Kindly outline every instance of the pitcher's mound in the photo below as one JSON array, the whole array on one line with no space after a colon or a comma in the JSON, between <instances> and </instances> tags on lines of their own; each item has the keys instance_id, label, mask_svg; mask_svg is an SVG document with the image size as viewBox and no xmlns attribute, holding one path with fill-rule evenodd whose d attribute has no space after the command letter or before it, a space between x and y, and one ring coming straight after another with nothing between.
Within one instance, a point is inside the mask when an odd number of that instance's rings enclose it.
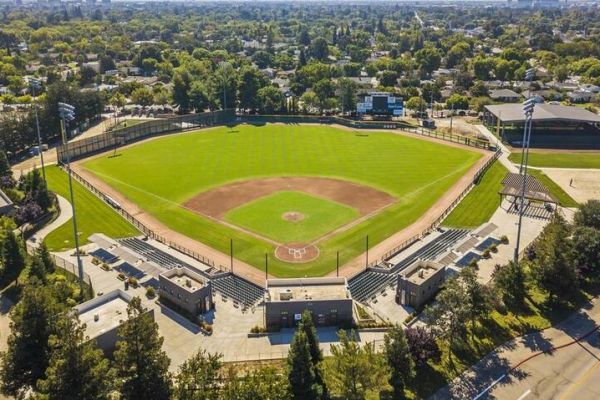
<instances>
[{"instance_id":1,"label":"pitcher's mound","mask_svg":"<svg viewBox=\"0 0 600 400\"><path fill-rule=\"evenodd\" d=\"M298 222L302 221L305 217L302 213L294 211L288 211L290 212L286 212L282 215L282 219L286 221L293 222Z\"/></svg>"},{"instance_id":2,"label":"pitcher's mound","mask_svg":"<svg viewBox=\"0 0 600 400\"><path fill-rule=\"evenodd\" d=\"M285 262L296 263L305 263L311 261L315 259L319 256L319 250L316 246L304 243L293 242L295 243L289 243L278 246L275 251L275 256L279 259Z\"/></svg>"}]
</instances>

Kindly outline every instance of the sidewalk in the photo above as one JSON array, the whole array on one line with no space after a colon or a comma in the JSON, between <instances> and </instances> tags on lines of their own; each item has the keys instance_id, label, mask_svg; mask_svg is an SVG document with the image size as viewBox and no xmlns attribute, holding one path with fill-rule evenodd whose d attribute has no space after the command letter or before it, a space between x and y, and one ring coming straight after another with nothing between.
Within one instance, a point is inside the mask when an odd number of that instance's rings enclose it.
<instances>
[{"instance_id":1,"label":"sidewalk","mask_svg":"<svg viewBox=\"0 0 600 400\"><path fill-rule=\"evenodd\" d=\"M516 338L497 348L436 393L430 399L434 400L459 399L471 399L495 383L500 383L502 377L528 359L544 352L548 352L559 347L567 345L596 329L600 321L600 301L596 298L560 323L547 329ZM512 378L508 376L503 380L504 384Z\"/></svg>"},{"instance_id":2,"label":"sidewalk","mask_svg":"<svg viewBox=\"0 0 600 400\"><path fill-rule=\"evenodd\" d=\"M35 246L36 246L43 241L45 237L53 231L67 222L72 218L72 210L70 202L66 199L60 195L56 195L59 207L59 214L57 218L49 224L45 226L38 231L29 238L28 241Z\"/></svg>"},{"instance_id":3,"label":"sidewalk","mask_svg":"<svg viewBox=\"0 0 600 400\"><path fill-rule=\"evenodd\" d=\"M511 153L509 149L490 131L483 125L475 125L479 132L487 138L490 142L494 144L500 149L501 149L502 153L498 159L510 172L518 172L518 168L508 158Z\"/></svg>"}]
</instances>

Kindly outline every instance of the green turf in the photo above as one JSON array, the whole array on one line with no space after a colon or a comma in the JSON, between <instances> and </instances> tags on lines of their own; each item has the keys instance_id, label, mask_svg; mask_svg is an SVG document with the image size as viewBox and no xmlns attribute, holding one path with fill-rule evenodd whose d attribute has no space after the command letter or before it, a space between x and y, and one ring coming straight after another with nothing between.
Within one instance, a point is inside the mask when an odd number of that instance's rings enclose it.
<instances>
[{"instance_id":1,"label":"green turf","mask_svg":"<svg viewBox=\"0 0 600 400\"><path fill-rule=\"evenodd\" d=\"M264 253L273 254L274 245L185 209L179 205L200 193L227 183L259 178L289 176L316 176L342 179L370 186L386 192L397 198L399 202L354 227L319 243L320 257L315 261L304 264L289 264L274 259L269 262L269 272L281 277L312 275L322 275L335 268L336 252L340 251L340 261L343 263L363 253L366 234L373 246L415 221L481 157L480 153L405 136L388 133L350 132L323 125L266 125L262 126L240 125L231 128L223 127L192 133L162 137L120 150L117 157L104 156L87 161L84 166L169 227L224 252L228 253L230 237L234 241L235 257L261 268L264 264Z\"/></svg>"},{"instance_id":2,"label":"green turf","mask_svg":"<svg viewBox=\"0 0 600 400\"><path fill-rule=\"evenodd\" d=\"M138 231L111 208L74 180L73 183L80 244L86 243L89 236L94 233L103 233L112 238L139 235ZM74 248L72 219L46 236L45 242L50 250L57 251ZM46 167L46 173L49 189L69 200L68 175L56 166Z\"/></svg>"},{"instance_id":3,"label":"green turf","mask_svg":"<svg viewBox=\"0 0 600 400\"><path fill-rule=\"evenodd\" d=\"M506 168L499 162L495 162L485 173L479 182L460 203L448 216L442 223L444 226L460 228L471 228L476 227L488 221L494 213L500 204L500 197L498 193L502 188L501 183L507 172Z\"/></svg>"},{"instance_id":4,"label":"green turf","mask_svg":"<svg viewBox=\"0 0 600 400\"><path fill-rule=\"evenodd\" d=\"M272 239L280 243L299 242L309 242L359 217L358 210L339 203L294 191L282 191L258 199L229 211L224 215L226 221ZM299 221L288 221L283 218L285 212L298 212L303 215L303 219Z\"/></svg>"},{"instance_id":5,"label":"green turf","mask_svg":"<svg viewBox=\"0 0 600 400\"><path fill-rule=\"evenodd\" d=\"M556 183L549 177L540 170L528 169L528 173L540 181L554 196L559 202L561 206L566 207L579 207L578 203Z\"/></svg>"},{"instance_id":6,"label":"green turf","mask_svg":"<svg viewBox=\"0 0 600 400\"><path fill-rule=\"evenodd\" d=\"M573 168L593 168L600 169L600 152L594 153L540 153L530 152L528 160L529 165L535 167ZM509 158L513 163L521 163L521 152L516 153L512 153Z\"/></svg>"}]
</instances>

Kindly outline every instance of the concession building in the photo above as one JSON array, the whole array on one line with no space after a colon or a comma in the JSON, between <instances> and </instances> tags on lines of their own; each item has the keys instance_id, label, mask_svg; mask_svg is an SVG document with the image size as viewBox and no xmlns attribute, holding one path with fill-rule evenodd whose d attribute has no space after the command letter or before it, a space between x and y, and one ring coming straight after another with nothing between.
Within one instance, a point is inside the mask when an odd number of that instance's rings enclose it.
<instances>
[{"instance_id":1,"label":"concession building","mask_svg":"<svg viewBox=\"0 0 600 400\"><path fill-rule=\"evenodd\" d=\"M320 326L343 325L352 323L353 307L353 302L344 277L322 277L316 278L268 279L266 283L265 316L267 329L274 329L290 327L295 326L300 319L304 310L309 310L312 314L315 325Z\"/></svg>"},{"instance_id":2,"label":"concession building","mask_svg":"<svg viewBox=\"0 0 600 400\"><path fill-rule=\"evenodd\" d=\"M590 149L600 149L600 115L599 115L580 107L543 103L535 106L532 118L533 124L530 147L543 148ZM522 104L502 104L498 105L486 105L483 117L484 124L504 142L516 147L521 147L523 139L523 129L525 122L525 117Z\"/></svg>"}]
</instances>

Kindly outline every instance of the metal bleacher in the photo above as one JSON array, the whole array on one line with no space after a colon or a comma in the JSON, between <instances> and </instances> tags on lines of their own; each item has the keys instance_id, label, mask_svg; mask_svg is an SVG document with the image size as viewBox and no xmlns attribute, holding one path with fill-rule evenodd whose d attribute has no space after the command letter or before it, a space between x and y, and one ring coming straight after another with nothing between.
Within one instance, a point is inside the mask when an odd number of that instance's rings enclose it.
<instances>
[{"instance_id":1,"label":"metal bleacher","mask_svg":"<svg viewBox=\"0 0 600 400\"><path fill-rule=\"evenodd\" d=\"M248 307L253 305L259 300L263 298L263 289L256 285L240 277L232 274L216 278L212 277L210 279L214 290ZM140 239L135 237L119 239L120 244L127 247L151 261L167 269L171 269L177 267L185 267L198 272L196 268ZM210 275L211 268L206 271L202 272Z\"/></svg>"},{"instance_id":2,"label":"metal bleacher","mask_svg":"<svg viewBox=\"0 0 600 400\"><path fill-rule=\"evenodd\" d=\"M469 230L463 229L448 229L438 237L404 258L393 266L388 273L367 270L357 275L350 280L348 286L353 298L361 303L374 297L378 292L383 291L389 286L393 286L396 282L398 274L404 269L418 260L430 260L435 259L442 254L448 251L450 247L462 239L468 234Z\"/></svg>"},{"instance_id":3,"label":"metal bleacher","mask_svg":"<svg viewBox=\"0 0 600 400\"><path fill-rule=\"evenodd\" d=\"M264 294L264 289L236 275L231 274L224 277L217 278L211 280L213 288L213 290L220 292L221 294L241 303L248 307L253 305L258 301L262 299Z\"/></svg>"}]
</instances>

